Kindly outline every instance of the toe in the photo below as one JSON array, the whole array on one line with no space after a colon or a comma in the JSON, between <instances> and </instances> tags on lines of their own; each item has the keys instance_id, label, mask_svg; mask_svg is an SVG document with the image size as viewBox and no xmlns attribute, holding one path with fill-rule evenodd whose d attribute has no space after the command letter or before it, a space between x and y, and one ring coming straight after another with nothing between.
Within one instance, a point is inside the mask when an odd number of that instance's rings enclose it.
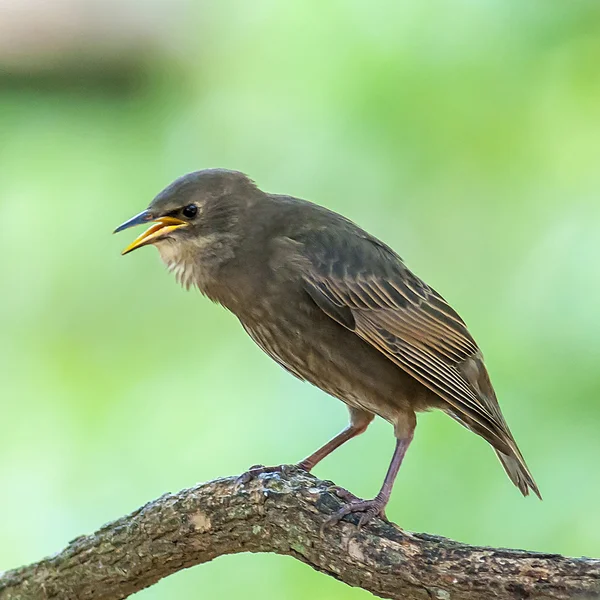
<instances>
[{"instance_id":1,"label":"toe","mask_svg":"<svg viewBox=\"0 0 600 600\"><path fill-rule=\"evenodd\" d=\"M235 484L236 487L243 486L249 483L252 479L253 478L250 472L246 472L237 477Z\"/></svg>"},{"instance_id":2,"label":"toe","mask_svg":"<svg viewBox=\"0 0 600 600\"><path fill-rule=\"evenodd\" d=\"M262 465L254 465L246 472L242 474L237 478L236 482L236 486L241 486L245 485L249 483L254 479L263 473L268 472L269 468Z\"/></svg>"},{"instance_id":3,"label":"toe","mask_svg":"<svg viewBox=\"0 0 600 600\"><path fill-rule=\"evenodd\" d=\"M309 464L304 461L301 461L295 465L297 469L304 470L302 471L310 472L312 467L313 466Z\"/></svg>"},{"instance_id":4,"label":"toe","mask_svg":"<svg viewBox=\"0 0 600 600\"><path fill-rule=\"evenodd\" d=\"M350 514L357 513L361 513L359 518L358 525L359 530L378 516L384 516L384 506L376 500L366 501L356 500L343 507L336 513L329 518L323 525L321 529L322 533L327 528L338 523L345 517Z\"/></svg>"},{"instance_id":5,"label":"toe","mask_svg":"<svg viewBox=\"0 0 600 600\"><path fill-rule=\"evenodd\" d=\"M379 513L377 507L372 506L362 513L359 521L358 528L361 529L365 525L372 521Z\"/></svg>"},{"instance_id":6,"label":"toe","mask_svg":"<svg viewBox=\"0 0 600 600\"><path fill-rule=\"evenodd\" d=\"M332 490L337 497L348 502L352 502L357 503L361 500L353 494L347 490L336 485Z\"/></svg>"}]
</instances>

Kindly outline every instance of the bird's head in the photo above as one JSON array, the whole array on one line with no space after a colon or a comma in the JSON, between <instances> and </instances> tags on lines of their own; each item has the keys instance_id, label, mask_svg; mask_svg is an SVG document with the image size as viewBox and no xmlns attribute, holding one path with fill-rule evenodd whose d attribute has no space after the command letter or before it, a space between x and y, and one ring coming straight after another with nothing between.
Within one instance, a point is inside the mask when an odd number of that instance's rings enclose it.
<instances>
[{"instance_id":1,"label":"bird's head","mask_svg":"<svg viewBox=\"0 0 600 600\"><path fill-rule=\"evenodd\" d=\"M220 169L209 169L188 174L179 178L157 195L148 208L119 226L114 233L142 224L149 224L151 226L122 251L122 255L146 245L156 245L161 252L165 251L169 254L185 253L197 248L208 238L230 233L235 227L241 209L249 203L258 191L253 182L246 176L239 172Z\"/></svg>"},{"instance_id":2,"label":"bird's head","mask_svg":"<svg viewBox=\"0 0 600 600\"><path fill-rule=\"evenodd\" d=\"M149 228L136 238L121 254L126 254L143 246L156 245L162 259L181 284L188 288L195 283L204 293L210 294L208 289L220 265L233 257L236 248L243 236L242 224L245 212L262 194L251 180L242 173L220 169L210 169L187 174L175 181L156 196L147 209L125 222L116 229L116 233L137 225L150 224Z\"/></svg>"}]
</instances>

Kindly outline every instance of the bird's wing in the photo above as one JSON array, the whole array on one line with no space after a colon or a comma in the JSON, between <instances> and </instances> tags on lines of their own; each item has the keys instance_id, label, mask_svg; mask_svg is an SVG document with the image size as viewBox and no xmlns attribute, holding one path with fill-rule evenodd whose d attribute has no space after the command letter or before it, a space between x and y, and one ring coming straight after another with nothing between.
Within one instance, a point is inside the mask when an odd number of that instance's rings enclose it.
<instances>
[{"instance_id":1,"label":"bird's wing","mask_svg":"<svg viewBox=\"0 0 600 600\"><path fill-rule=\"evenodd\" d=\"M303 243L303 253L309 266L304 273L305 289L323 311L366 341L448 403L451 415L484 437L500 451L511 453L514 441L502 416L479 349L459 316L440 295L409 271L398 256L390 248L363 232L349 236L323 230Z\"/></svg>"}]
</instances>

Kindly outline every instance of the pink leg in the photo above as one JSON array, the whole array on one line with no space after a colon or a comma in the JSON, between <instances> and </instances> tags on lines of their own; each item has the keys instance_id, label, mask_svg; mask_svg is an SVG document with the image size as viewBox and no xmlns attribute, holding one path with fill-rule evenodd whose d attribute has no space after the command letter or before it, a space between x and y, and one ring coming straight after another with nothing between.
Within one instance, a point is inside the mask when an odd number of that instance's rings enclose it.
<instances>
[{"instance_id":1,"label":"pink leg","mask_svg":"<svg viewBox=\"0 0 600 600\"><path fill-rule=\"evenodd\" d=\"M365 424L356 424L352 423L318 450L300 462L297 466L302 469L310 472L316 465L338 448L348 441L364 432L368 426L368 422Z\"/></svg>"},{"instance_id":2,"label":"pink leg","mask_svg":"<svg viewBox=\"0 0 600 600\"><path fill-rule=\"evenodd\" d=\"M326 527L339 522L345 516L352 513L362 513L359 522L359 528L370 521L377 516L385 517L385 508L389 501L394 483L407 450L413 438L414 430L414 424L409 434L401 439L397 439L396 447L387 473L384 480L381 490L373 500L360 501L352 501L329 519L323 526Z\"/></svg>"},{"instance_id":3,"label":"pink leg","mask_svg":"<svg viewBox=\"0 0 600 600\"><path fill-rule=\"evenodd\" d=\"M349 407L350 417L350 424L341 432L316 451L298 463L296 467L309 472L320 462L338 448L348 441L364 432L373 419L374 415L362 410ZM244 483L263 473L283 472L287 465L280 465L271 467L259 466L253 467L239 479L240 483Z\"/></svg>"}]
</instances>

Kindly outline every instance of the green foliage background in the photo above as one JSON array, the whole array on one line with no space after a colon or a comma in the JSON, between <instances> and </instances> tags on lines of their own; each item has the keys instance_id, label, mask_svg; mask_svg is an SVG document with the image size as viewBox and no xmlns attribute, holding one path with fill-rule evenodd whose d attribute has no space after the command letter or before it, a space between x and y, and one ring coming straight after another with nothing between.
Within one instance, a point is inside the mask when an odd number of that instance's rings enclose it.
<instances>
[{"instance_id":1,"label":"green foliage background","mask_svg":"<svg viewBox=\"0 0 600 600\"><path fill-rule=\"evenodd\" d=\"M251 464L297 461L339 430L347 422L344 405L287 375L251 343L233 317L192 292L183 292L162 267L153 248L121 258L119 252L132 236L111 237L112 228L142 209L158 191L183 172L216 165L246 171L265 190L305 197L344 213L397 249L411 268L446 296L465 318L484 352L504 411L545 499L521 498L486 444L441 414L423 414L387 514L406 529L432 532L467 542L577 555L600 555L600 316L600 6L596 1L320 2L228 2L189 4L174 56L144 56L144 67L126 91L106 85L16 85L0 78L0 380L0 570L35 560L157 496L216 477L241 472ZM143 600L214 598L356 599L370 597L316 573L290 558L245 555L225 558L179 574L136 596ZM317 467L316 473L368 498L377 492L393 449L392 428L378 421L369 431Z\"/></svg>"}]
</instances>

